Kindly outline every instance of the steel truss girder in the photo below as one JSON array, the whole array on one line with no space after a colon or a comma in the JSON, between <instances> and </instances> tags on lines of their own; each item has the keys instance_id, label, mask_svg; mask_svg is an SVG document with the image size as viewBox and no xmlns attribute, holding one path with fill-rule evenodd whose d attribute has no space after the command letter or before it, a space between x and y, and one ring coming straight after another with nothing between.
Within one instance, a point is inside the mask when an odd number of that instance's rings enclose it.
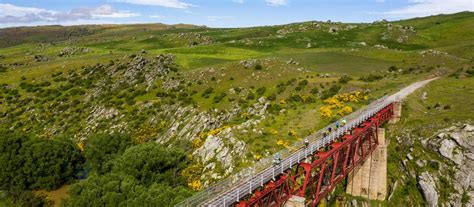
<instances>
[{"instance_id":1,"label":"steel truss girder","mask_svg":"<svg viewBox=\"0 0 474 207\"><path fill-rule=\"evenodd\" d=\"M267 183L259 189L256 190L245 199L235 205L239 207L273 206L271 207L283 206L293 194L305 198L308 206L315 206L343 180L358 166L363 163L376 148L378 146L377 131L380 125L388 121L393 115L393 104L390 104L371 117L348 133L340 137L330 144L325 151L318 151L312 155L312 162L308 163L302 162L295 165L294 170L289 169L274 180Z\"/></svg>"}]
</instances>

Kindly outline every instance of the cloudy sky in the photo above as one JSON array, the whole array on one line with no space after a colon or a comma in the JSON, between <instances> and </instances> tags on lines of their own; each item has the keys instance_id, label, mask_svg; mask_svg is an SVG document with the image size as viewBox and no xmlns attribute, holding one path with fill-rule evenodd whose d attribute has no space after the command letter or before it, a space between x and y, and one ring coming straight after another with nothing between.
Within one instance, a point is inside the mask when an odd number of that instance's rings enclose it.
<instances>
[{"instance_id":1,"label":"cloudy sky","mask_svg":"<svg viewBox=\"0 0 474 207\"><path fill-rule=\"evenodd\" d=\"M25 26L59 24L66 25L89 24L100 24L147 23L158 22L170 24L185 23L215 27L241 27L261 25L270 25L313 20L327 20L347 22L370 22L381 19L394 20L438 14L446 14L464 11L474 11L474 0L0 0L0 27Z\"/></svg>"}]
</instances>

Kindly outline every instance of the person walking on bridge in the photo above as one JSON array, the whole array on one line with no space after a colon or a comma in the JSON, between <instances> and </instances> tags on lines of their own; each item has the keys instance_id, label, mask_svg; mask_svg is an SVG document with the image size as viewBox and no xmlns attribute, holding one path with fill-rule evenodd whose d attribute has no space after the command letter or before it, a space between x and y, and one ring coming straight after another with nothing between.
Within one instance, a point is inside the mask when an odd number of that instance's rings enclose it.
<instances>
[{"instance_id":1,"label":"person walking on bridge","mask_svg":"<svg viewBox=\"0 0 474 207\"><path fill-rule=\"evenodd\" d=\"M309 145L309 141L307 137L306 139L305 137L304 142L305 147L308 147Z\"/></svg>"}]
</instances>

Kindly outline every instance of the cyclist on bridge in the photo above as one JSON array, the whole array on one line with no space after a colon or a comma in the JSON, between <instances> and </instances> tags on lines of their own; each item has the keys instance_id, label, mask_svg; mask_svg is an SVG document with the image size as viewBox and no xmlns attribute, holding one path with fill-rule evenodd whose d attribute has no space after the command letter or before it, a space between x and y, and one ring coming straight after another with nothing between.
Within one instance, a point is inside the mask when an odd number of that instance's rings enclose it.
<instances>
[{"instance_id":1,"label":"cyclist on bridge","mask_svg":"<svg viewBox=\"0 0 474 207\"><path fill-rule=\"evenodd\" d=\"M277 152L274 156L273 164L275 165L279 165L281 162L281 157L279 153Z\"/></svg>"},{"instance_id":2,"label":"cyclist on bridge","mask_svg":"<svg viewBox=\"0 0 474 207\"><path fill-rule=\"evenodd\" d=\"M347 121L344 119L341 121L342 125L340 126L344 126L345 125Z\"/></svg>"}]
</instances>

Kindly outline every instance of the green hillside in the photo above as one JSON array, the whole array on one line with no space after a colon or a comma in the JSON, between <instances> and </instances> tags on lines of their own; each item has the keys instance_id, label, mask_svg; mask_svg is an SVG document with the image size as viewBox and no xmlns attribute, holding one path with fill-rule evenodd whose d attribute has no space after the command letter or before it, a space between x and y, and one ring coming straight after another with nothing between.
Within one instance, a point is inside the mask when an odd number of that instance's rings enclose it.
<instances>
[{"instance_id":1,"label":"green hillside","mask_svg":"<svg viewBox=\"0 0 474 207\"><path fill-rule=\"evenodd\" d=\"M473 117L473 109L457 115L459 102L472 105L473 93L450 97L465 89L460 86L471 86L474 73L474 12L451 14L391 22L381 21L372 23L356 24L316 21L273 26L245 28L211 28L189 25L142 24L138 25L49 26L0 29L0 127L2 134L0 165L10 171L0 178L6 196L0 197L0 205L30 205L34 201L31 191L56 189L66 184L71 185L70 198L64 206L83 206L90 202L96 205L141 205L165 199L166 205L171 205L281 149L291 149L291 144L345 115L386 94L394 92L412 82L436 76L443 77L425 90L439 92L439 101L452 106L445 114L421 114L410 108L410 120L406 124L416 126L429 122L448 119L462 121ZM44 163L27 172L15 163L23 163L25 168L31 169L36 158L49 156ZM409 99L409 107L423 107ZM66 148L70 150L64 153L57 149ZM16 156L18 161L5 162ZM422 117L426 115L434 115L435 119ZM11 145L19 146L12 150Z\"/></svg>"}]
</instances>

